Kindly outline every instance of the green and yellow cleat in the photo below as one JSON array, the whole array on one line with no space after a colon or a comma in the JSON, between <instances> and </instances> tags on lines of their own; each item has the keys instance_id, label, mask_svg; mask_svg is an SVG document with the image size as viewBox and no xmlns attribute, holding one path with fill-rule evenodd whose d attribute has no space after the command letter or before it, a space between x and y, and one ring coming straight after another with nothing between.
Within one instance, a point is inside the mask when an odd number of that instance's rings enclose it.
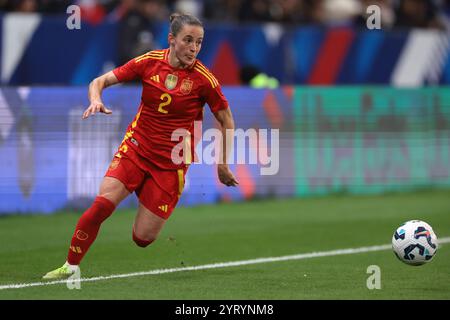
<instances>
[{"instance_id":1,"label":"green and yellow cleat","mask_svg":"<svg viewBox=\"0 0 450 320\"><path fill-rule=\"evenodd\" d=\"M63 266L54 270L49 272L43 276L43 279L50 280L68 279L70 277L76 273L79 269L79 267L70 265L66 262Z\"/></svg>"}]
</instances>

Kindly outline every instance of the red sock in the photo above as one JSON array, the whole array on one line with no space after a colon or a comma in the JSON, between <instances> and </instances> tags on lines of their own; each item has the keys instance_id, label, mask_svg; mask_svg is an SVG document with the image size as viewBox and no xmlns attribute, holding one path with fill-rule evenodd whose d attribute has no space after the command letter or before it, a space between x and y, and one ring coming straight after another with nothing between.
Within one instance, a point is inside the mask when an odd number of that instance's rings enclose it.
<instances>
[{"instance_id":1,"label":"red sock","mask_svg":"<svg viewBox=\"0 0 450 320\"><path fill-rule=\"evenodd\" d=\"M72 265L79 265L82 259L96 238L102 222L108 218L113 213L115 206L111 201L101 196L97 196L92 205L88 210L86 210L80 218L75 229L75 232L72 238L67 260L68 263Z\"/></svg>"}]
</instances>

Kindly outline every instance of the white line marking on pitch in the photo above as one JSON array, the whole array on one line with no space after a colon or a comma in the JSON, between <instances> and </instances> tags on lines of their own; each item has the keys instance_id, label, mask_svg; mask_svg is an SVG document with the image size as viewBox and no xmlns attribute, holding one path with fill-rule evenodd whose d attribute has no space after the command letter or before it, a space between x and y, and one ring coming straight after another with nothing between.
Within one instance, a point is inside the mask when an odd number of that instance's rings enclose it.
<instances>
[{"instance_id":1,"label":"white line marking on pitch","mask_svg":"<svg viewBox=\"0 0 450 320\"><path fill-rule=\"evenodd\" d=\"M89 282L114 279L135 277L139 276L156 275L178 272L189 271L193 271L211 269L231 267L248 265L264 263L284 261L308 259L311 258L332 256L380 251L391 249L391 245L389 244L383 245L366 247L343 249L328 251L291 255L276 257L259 258L255 259L230 262L216 263L196 266L164 269L159 269L148 271L124 274L86 278L82 278L79 280L62 280L43 282L27 283L3 285L0 286L0 290L25 288L30 287L45 286L59 284L74 283L77 281L84 282ZM450 242L450 237L449 237L439 239L439 244L448 243Z\"/></svg>"}]
</instances>

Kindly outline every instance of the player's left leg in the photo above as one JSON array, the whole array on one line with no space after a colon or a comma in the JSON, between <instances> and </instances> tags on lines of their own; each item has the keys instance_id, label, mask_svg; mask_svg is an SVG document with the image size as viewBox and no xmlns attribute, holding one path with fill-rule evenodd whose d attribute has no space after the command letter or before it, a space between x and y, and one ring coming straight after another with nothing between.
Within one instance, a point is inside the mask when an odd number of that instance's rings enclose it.
<instances>
[{"instance_id":1,"label":"player's left leg","mask_svg":"<svg viewBox=\"0 0 450 320\"><path fill-rule=\"evenodd\" d=\"M173 170L162 170L155 168L149 168L149 174L142 185L136 191L140 201L138 211L133 228L133 239L136 244L141 247L145 247L155 241L168 218L169 218L177 204L184 187L184 180L187 169Z\"/></svg>"},{"instance_id":2,"label":"player's left leg","mask_svg":"<svg viewBox=\"0 0 450 320\"><path fill-rule=\"evenodd\" d=\"M159 216L153 213L143 205L140 203L133 227L132 236L135 243L140 247L146 247L156 240L158 236L166 221L166 220Z\"/></svg>"}]
</instances>

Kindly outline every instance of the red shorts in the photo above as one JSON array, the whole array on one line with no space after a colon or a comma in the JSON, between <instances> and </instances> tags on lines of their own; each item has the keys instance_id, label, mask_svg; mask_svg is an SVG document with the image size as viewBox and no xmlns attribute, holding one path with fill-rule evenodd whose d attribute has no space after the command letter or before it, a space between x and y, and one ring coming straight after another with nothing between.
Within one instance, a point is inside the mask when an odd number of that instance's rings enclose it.
<instances>
[{"instance_id":1,"label":"red shorts","mask_svg":"<svg viewBox=\"0 0 450 320\"><path fill-rule=\"evenodd\" d=\"M175 170L164 170L159 168L137 154L132 148L128 148L127 153L118 152L114 157L105 175L108 177L113 177L121 181L130 193L136 192L141 204L153 213L164 219L168 219L177 204L183 190L187 168Z\"/></svg>"}]
</instances>

